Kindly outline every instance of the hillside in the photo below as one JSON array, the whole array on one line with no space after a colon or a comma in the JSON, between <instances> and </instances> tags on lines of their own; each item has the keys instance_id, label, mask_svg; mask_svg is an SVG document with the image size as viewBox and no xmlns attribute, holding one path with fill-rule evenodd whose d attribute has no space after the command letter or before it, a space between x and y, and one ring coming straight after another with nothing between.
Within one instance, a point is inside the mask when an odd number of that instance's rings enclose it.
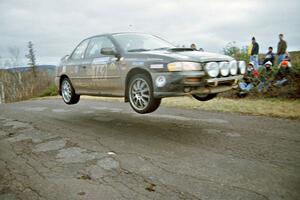
<instances>
[{"instance_id":1,"label":"hillside","mask_svg":"<svg viewBox=\"0 0 300 200\"><path fill-rule=\"evenodd\" d=\"M290 54L292 61L292 65L299 70L300 70L300 51L292 51L294 52L290 52Z\"/></svg>"}]
</instances>

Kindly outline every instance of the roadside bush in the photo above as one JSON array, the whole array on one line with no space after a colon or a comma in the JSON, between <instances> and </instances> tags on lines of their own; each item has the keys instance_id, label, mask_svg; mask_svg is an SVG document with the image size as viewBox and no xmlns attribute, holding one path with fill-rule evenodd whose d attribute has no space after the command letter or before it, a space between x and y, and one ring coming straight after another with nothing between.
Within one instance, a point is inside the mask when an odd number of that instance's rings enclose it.
<instances>
[{"instance_id":1,"label":"roadside bush","mask_svg":"<svg viewBox=\"0 0 300 200\"><path fill-rule=\"evenodd\" d=\"M40 95L39 96L39 97L54 96L58 95L58 91L56 86L55 85L51 85Z\"/></svg>"},{"instance_id":2,"label":"roadside bush","mask_svg":"<svg viewBox=\"0 0 300 200\"><path fill-rule=\"evenodd\" d=\"M35 77L31 70L23 71L23 72L4 70L0 70L0 81L4 87L4 99L5 103L19 101L29 99L33 97L39 96L47 93L44 91L49 90L47 94L54 94L53 87L49 87L54 83L53 77L48 74L47 71L38 70Z\"/></svg>"}]
</instances>

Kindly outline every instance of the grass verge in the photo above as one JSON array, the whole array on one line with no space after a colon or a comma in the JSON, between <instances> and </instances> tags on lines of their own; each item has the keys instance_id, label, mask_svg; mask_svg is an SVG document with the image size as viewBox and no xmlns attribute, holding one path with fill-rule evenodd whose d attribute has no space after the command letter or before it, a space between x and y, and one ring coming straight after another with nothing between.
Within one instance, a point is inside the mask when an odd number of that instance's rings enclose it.
<instances>
[{"instance_id":1,"label":"grass verge","mask_svg":"<svg viewBox=\"0 0 300 200\"><path fill-rule=\"evenodd\" d=\"M190 97L181 97L179 98L169 98L163 99L162 105L170 107L174 107L190 109L196 109L212 111L229 112L234 112L255 115L259 115L277 117L297 119L300 119L300 99L295 100L279 99L275 98L255 99L233 99L223 98L219 97L209 101L204 102L200 102Z\"/></svg>"}]
</instances>

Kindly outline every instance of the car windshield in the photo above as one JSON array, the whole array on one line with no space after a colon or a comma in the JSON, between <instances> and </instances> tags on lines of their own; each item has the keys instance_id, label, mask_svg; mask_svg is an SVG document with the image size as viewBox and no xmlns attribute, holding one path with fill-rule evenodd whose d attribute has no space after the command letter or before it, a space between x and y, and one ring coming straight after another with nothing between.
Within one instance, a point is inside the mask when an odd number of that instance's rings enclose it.
<instances>
[{"instance_id":1,"label":"car windshield","mask_svg":"<svg viewBox=\"0 0 300 200\"><path fill-rule=\"evenodd\" d=\"M144 34L131 33L127 34L118 34L112 35L119 44L124 51L131 52L149 51L152 50L162 50L164 49L175 48L175 46L168 42L158 37L152 35Z\"/></svg>"}]
</instances>

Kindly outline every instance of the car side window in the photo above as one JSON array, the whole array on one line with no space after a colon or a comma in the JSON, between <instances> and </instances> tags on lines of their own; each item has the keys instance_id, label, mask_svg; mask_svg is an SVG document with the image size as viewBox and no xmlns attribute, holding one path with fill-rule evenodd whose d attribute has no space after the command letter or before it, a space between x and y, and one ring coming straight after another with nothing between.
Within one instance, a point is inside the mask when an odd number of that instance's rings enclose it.
<instances>
[{"instance_id":1,"label":"car side window","mask_svg":"<svg viewBox=\"0 0 300 200\"><path fill-rule=\"evenodd\" d=\"M92 38L86 51L86 53L85 57L88 58L92 58L101 57L101 49L104 48L112 48L114 51L115 49L114 45L110 39L104 36L100 36L102 37L98 37Z\"/></svg>"},{"instance_id":2,"label":"car side window","mask_svg":"<svg viewBox=\"0 0 300 200\"><path fill-rule=\"evenodd\" d=\"M71 57L71 59L82 59L84 58L84 54L86 49L89 42L89 40L85 40L79 44L73 53Z\"/></svg>"}]
</instances>

